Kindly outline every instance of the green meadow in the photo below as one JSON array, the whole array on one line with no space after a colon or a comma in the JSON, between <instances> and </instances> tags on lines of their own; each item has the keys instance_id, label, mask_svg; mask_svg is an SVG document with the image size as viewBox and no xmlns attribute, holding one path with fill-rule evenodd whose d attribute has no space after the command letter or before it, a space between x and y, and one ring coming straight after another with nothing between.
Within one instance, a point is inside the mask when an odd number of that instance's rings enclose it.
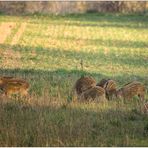
<instances>
[{"instance_id":1,"label":"green meadow","mask_svg":"<svg viewBox=\"0 0 148 148\"><path fill-rule=\"evenodd\" d=\"M125 102L115 99L104 103L80 103L72 100L73 97L71 91L77 79L84 75L93 76L97 82L104 78L109 78L113 79L117 82L118 88L131 81L136 80L142 82L148 90L148 15L130 14L132 15L112 14L86 13L88 14L54 15L44 15L36 14L32 15L16 16L0 15L0 76L13 76L25 79L30 83L29 99L14 97L7 99L0 96L0 146L148 146L148 115L140 112L141 105L138 99L134 97L131 101ZM148 95L144 98L148 101ZM83 68L81 63L83 60Z\"/></svg>"}]
</instances>

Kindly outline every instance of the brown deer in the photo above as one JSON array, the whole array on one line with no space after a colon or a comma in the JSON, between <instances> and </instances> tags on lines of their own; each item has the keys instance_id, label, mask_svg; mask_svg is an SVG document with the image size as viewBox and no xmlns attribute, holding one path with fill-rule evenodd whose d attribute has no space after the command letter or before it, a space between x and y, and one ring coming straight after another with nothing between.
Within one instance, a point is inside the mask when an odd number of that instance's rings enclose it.
<instances>
[{"instance_id":1,"label":"brown deer","mask_svg":"<svg viewBox=\"0 0 148 148\"><path fill-rule=\"evenodd\" d=\"M86 91L86 90L91 88L95 86L96 84L95 78L94 80L92 77L86 76L82 76L84 77L79 78L76 82L74 87L76 92L78 96L82 94L82 92Z\"/></svg>"},{"instance_id":2,"label":"brown deer","mask_svg":"<svg viewBox=\"0 0 148 148\"><path fill-rule=\"evenodd\" d=\"M14 79L14 77L8 76L2 76L4 77L0 77L0 88L2 88L4 84L8 82L9 81Z\"/></svg>"},{"instance_id":3,"label":"brown deer","mask_svg":"<svg viewBox=\"0 0 148 148\"><path fill-rule=\"evenodd\" d=\"M102 79L101 81L96 84L96 86L99 86L104 88L104 87L108 80L111 80L109 79Z\"/></svg>"},{"instance_id":4,"label":"brown deer","mask_svg":"<svg viewBox=\"0 0 148 148\"><path fill-rule=\"evenodd\" d=\"M98 84L97 82L97 86L99 86L105 89L105 91L107 99L111 99L116 96L116 91L117 87L116 89L117 86L115 81L110 79L102 79Z\"/></svg>"},{"instance_id":5,"label":"brown deer","mask_svg":"<svg viewBox=\"0 0 148 148\"><path fill-rule=\"evenodd\" d=\"M144 85L140 82L136 81L132 81L134 82L131 82L127 84L126 84L121 88L118 90L117 90L116 94L117 98L131 99L132 98L135 96L138 96L139 99L144 100L145 95L146 91L146 89Z\"/></svg>"},{"instance_id":6,"label":"brown deer","mask_svg":"<svg viewBox=\"0 0 148 148\"><path fill-rule=\"evenodd\" d=\"M104 88L97 86L95 86L83 92L82 93L79 100L82 101L92 101L99 102L106 101L105 92Z\"/></svg>"},{"instance_id":7,"label":"brown deer","mask_svg":"<svg viewBox=\"0 0 148 148\"><path fill-rule=\"evenodd\" d=\"M26 96L28 95L29 85L29 84L26 80L14 78L12 77L1 77L0 80L0 87L3 91L4 93L7 97L11 97L12 94L20 94L22 96Z\"/></svg>"}]
</instances>

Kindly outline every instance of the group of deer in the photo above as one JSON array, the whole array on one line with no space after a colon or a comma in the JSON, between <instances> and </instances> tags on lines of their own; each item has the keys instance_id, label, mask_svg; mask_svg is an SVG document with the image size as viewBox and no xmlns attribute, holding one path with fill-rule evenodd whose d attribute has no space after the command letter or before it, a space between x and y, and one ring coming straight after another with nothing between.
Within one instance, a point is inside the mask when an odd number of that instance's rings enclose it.
<instances>
[{"instance_id":1,"label":"group of deer","mask_svg":"<svg viewBox=\"0 0 148 148\"><path fill-rule=\"evenodd\" d=\"M101 101L110 100L114 98L132 99L133 97L137 96L140 100L144 101L145 96L146 92L146 88L145 87L142 83L137 81L133 81L124 85L123 87L117 90L117 85L115 81L110 79L103 79L98 83L97 84L94 78L88 76L84 76L82 77L76 81L75 86L75 90L77 95L77 99L80 101Z\"/></svg>"},{"instance_id":2,"label":"group of deer","mask_svg":"<svg viewBox=\"0 0 148 148\"><path fill-rule=\"evenodd\" d=\"M76 81L74 88L76 92L78 101L95 101L100 102L110 100L114 98L127 99L131 99L136 96L141 100L144 101L146 92L146 88L145 87L142 83L137 81L133 81L124 85L122 88L118 89L117 90L117 85L115 81L110 79L103 79L98 83L96 83L95 79L89 76L83 76ZM22 96L26 97L28 96L29 84L26 80L19 78L4 76L5 77L0 77L0 89L2 90L2 94L9 98L10 97L14 94L19 94ZM144 102L144 107L146 110L147 113L148 111L148 102L146 102L145 104Z\"/></svg>"},{"instance_id":3,"label":"group of deer","mask_svg":"<svg viewBox=\"0 0 148 148\"><path fill-rule=\"evenodd\" d=\"M2 94L9 98L10 97L14 94L19 94L19 95L27 97L28 96L29 84L26 80L19 78L4 76L5 77L0 77L0 89L2 90Z\"/></svg>"}]
</instances>

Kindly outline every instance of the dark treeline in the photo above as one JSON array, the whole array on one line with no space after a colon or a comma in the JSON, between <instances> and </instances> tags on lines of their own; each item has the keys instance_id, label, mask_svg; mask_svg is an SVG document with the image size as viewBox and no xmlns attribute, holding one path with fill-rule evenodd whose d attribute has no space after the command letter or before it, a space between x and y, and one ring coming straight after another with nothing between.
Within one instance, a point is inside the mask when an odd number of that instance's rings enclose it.
<instances>
[{"instance_id":1,"label":"dark treeline","mask_svg":"<svg viewBox=\"0 0 148 148\"><path fill-rule=\"evenodd\" d=\"M118 12L123 13L142 12L142 13L145 12L148 10L148 2L146 1L141 1L143 2L137 1L138 2L134 1L135 2L129 1L131 2L125 1L104 1L92 2L88 2L82 1L84 2L77 1L73 2L71 1L55 2L45 1L31 2L25 1L27 2L21 1L23 2L12 1L14 2L8 1L1 1L0 4L0 13L13 14L11 15L16 14L41 13L46 14L50 13L55 14L76 13L96 12L103 12L101 13L108 12Z\"/></svg>"}]
</instances>

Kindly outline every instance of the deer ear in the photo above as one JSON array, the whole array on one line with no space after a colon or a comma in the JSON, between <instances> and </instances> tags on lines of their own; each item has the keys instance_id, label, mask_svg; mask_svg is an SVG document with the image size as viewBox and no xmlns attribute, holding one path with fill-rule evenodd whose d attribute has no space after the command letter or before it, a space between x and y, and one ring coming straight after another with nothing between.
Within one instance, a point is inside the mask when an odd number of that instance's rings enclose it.
<instances>
[{"instance_id":1,"label":"deer ear","mask_svg":"<svg viewBox=\"0 0 148 148\"><path fill-rule=\"evenodd\" d=\"M106 89L109 82L107 81L104 86L104 89Z\"/></svg>"}]
</instances>

